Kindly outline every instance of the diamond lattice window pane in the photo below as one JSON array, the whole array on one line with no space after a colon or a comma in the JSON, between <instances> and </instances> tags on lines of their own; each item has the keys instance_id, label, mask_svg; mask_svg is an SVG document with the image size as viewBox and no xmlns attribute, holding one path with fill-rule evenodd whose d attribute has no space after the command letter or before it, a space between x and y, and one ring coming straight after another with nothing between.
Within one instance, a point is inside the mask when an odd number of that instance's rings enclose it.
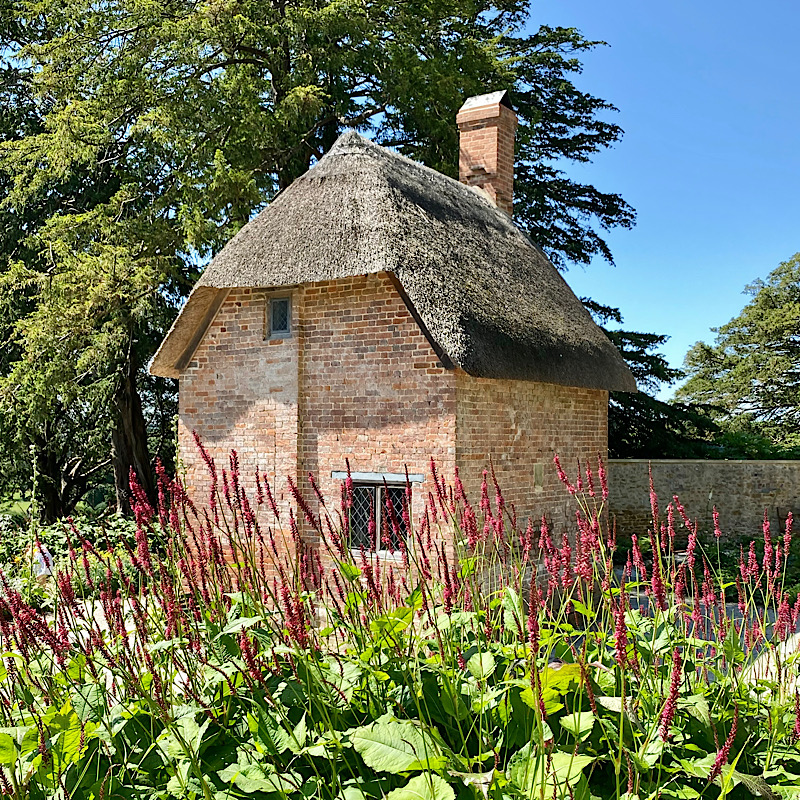
<instances>
[{"instance_id":1,"label":"diamond lattice window pane","mask_svg":"<svg viewBox=\"0 0 800 800\"><path fill-rule=\"evenodd\" d=\"M271 312L271 320L270 329L272 334L289 333L289 299L273 299L270 304Z\"/></svg>"},{"instance_id":2,"label":"diamond lattice window pane","mask_svg":"<svg viewBox=\"0 0 800 800\"><path fill-rule=\"evenodd\" d=\"M368 551L374 549L374 544L371 540L369 528L371 519L374 519L375 487L355 486L353 490L353 504L350 510L350 541L349 546L354 549L359 549L363 547Z\"/></svg>"},{"instance_id":3,"label":"diamond lattice window pane","mask_svg":"<svg viewBox=\"0 0 800 800\"><path fill-rule=\"evenodd\" d=\"M382 514L382 547L394 551L399 549L401 535L404 539L407 534L403 520L403 508L405 501L405 489L397 487L383 488L384 506ZM394 519L394 525L392 521L392 515ZM393 513L390 513L390 506Z\"/></svg>"}]
</instances>

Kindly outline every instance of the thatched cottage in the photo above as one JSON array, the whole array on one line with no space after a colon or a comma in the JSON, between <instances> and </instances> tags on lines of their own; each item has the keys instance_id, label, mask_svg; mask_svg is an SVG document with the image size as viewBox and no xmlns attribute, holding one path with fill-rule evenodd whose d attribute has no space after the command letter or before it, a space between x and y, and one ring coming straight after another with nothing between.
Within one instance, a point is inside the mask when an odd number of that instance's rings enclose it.
<instances>
[{"instance_id":1,"label":"thatched cottage","mask_svg":"<svg viewBox=\"0 0 800 800\"><path fill-rule=\"evenodd\" d=\"M511 220L515 116L503 91L467 100L460 112L460 182L347 131L318 163L251 220L209 264L149 367L152 374L179 380L179 438L189 491L204 495L207 477L191 438L194 430L221 461L235 447L245 476L259 468L282 487L286 477L314 473L324 493L338 498L346 456L357 484L353 526L354 545L365 541L369 509L384 501L384 481L393 500L407 468L413 482L415 511L421 508L429 489L428 466L431 456L447 476L457 464L468 493L478 493L482 470L493 460L497 476L520 513L564 519L567 505L551 463L555 452L568 464L606 452L608 390L636 390L624 361L544 254Z\"/></svg>"}]
</instances>

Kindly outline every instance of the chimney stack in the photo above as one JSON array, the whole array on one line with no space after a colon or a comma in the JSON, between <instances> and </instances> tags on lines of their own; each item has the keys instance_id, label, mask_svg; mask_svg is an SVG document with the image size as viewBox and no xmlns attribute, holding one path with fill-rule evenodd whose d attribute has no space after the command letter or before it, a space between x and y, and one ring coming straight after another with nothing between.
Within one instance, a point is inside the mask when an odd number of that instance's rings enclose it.
<instances>
[{"instance_id":1,"label":"chimney stack","mask_svg":"<svg viewBox=\"0 0 800 800\"><path fill-rule=\"evenodd\" d=\"M486 191L500 209L511 216L513 205L514 141L517 117L511 106L507 92L504 90L467 99L459 111L456 118L460 134L459 167L459 180L468 185L479 186Z\"/></svg>"}]
</instances>

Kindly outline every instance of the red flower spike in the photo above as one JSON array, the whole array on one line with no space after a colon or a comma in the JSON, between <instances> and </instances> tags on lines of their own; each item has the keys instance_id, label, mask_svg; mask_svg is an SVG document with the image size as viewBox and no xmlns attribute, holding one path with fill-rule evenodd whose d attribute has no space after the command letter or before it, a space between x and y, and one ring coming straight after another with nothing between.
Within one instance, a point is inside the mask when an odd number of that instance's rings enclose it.
<instances>
[{"instance_id":1,"label":"red flower spike","mask_svg":"<svg viewBox=\"0 0 800 800\"><path fill-rule=\"evenodd\" d=\"M733 722L729 733L724 744L719 751L708 777L709 783L721 774L722 767L727 763L732 745L735 738L738 726L739 712L738 706L735 706Z\"/></svg>"},{"instance_id":2,"label":"red flower spike","mask_svg":"<svg viewBox=\"0 0 800 800\"><path fill-rule=\"evenodd\" d=\"M682 663L680 651L676 647L673 651L670 691L660 718L659 735L663 741L668 739L677 708L678 695L682 674Z\"/></svg>"}]
</instances>

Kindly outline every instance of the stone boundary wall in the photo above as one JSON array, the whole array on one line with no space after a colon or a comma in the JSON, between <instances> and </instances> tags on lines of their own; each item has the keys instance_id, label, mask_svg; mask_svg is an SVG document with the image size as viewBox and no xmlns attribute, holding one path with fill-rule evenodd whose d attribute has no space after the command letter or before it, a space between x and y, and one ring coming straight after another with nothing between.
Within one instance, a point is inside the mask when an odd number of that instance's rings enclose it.
<instances>
[{"instance_id":1,"label":"stone boundary wall","mask_svg":"<svg viewBox=\"0 0 800 800\"><path fill-rule=\"evenodd\" d=\"M608 465L609 487L608 511L616 521L618 533L625 537L646 532L651 517L649 495L648 465L652 466L654 485L661 509L665 509L672 496L677 494L691 518L699 521L701 531L713 531L712 511L716 505L720 517L720 527L725 537L760 537L765 508L772 526L783 526L788 512L792 511L797 523L794 529L800 529L800 461L780 460L765 461L743 460L677 460L611 459Z\"/></svg>"}]
</instances>

